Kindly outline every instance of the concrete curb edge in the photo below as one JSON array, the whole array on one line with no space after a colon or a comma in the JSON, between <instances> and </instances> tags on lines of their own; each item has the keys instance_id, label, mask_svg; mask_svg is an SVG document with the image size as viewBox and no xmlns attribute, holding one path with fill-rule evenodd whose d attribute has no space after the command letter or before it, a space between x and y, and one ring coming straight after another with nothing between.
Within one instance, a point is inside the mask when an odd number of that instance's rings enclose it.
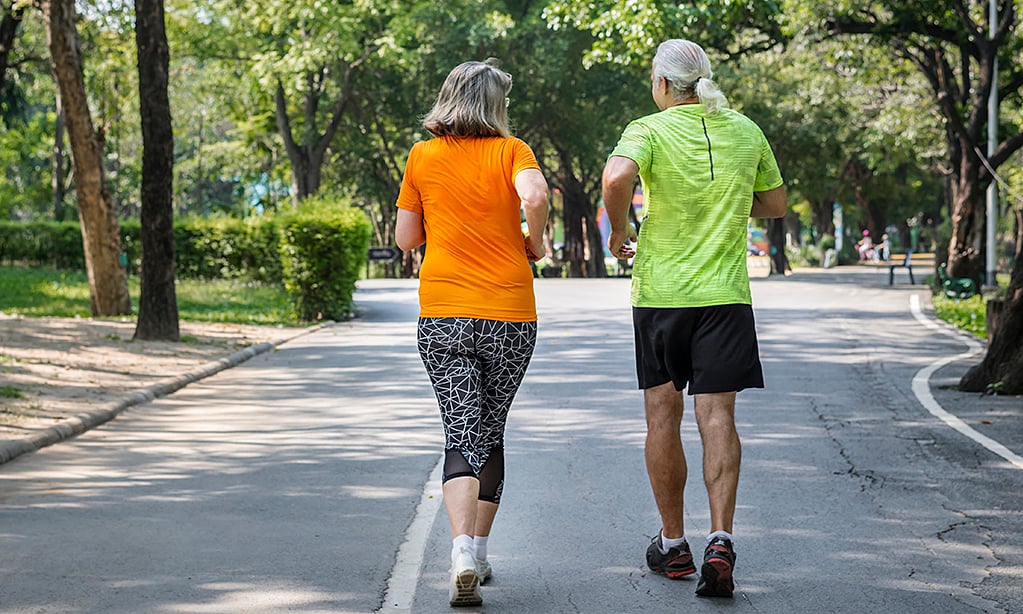
<instances>
[{"instance_id":1,"label":"concrete curb edge","mask_svg":"<svg viewBox=\"0 0 1023 614\"><path fill-rule=\"evenodd\" d=\"M170 378L136 391L107 407L85 412L65 419L49 427L35 431L24 437L0 442L0 466L20 456L71 438L111 420L130 407L141 405L170 394L190 384L241 364L256 356L275 349L279 346L300 337L318 331L335 323L330 320L305 329L292 336L277 342L265 342L247 347L224 358L201 365L197 370Z\"/></svg>"}]
</instances>

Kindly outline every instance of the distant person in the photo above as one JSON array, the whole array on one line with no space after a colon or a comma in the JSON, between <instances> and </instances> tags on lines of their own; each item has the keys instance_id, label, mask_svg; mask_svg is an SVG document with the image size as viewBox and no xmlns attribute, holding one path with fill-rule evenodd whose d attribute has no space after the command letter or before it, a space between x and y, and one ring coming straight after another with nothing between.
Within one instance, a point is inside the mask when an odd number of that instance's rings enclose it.
<instances>
[{"instance_id":1,"label":"distant person","mask_svg":"<svg viewBox=\"0 0 1023 614\"><path fill-rule=\"evenodd\" d=\"M607 247L619 259L635 255L631 295L639 386L644 391L647 431L644 456L662 527L645 552L649 568L674 580L697 572L683 528L683 494L687 476L687 466L680 435L685 387L692 397L704 451L703 473L709 499L711 523L696 592L699 596L732 597L734 588L733 571L736 559L733 529L741 449L734 418L736 391L764 387L745 259L748 217L778 218L786 213L786 197L782 177L769 144L759 127L747 117L725 107L726 99L713 80L709 59L698 44L678 39L661 43L653 60L652 96L660 112L633 121L626 128L603 170L603 194L612 227ZM636 235L626 216L636 175L641 178L644 195L644 219L635 249L628 244Z\"/></svg>"},{"instance_id":2,"label":"distant person","mask_svg":"<svg viewBox=\"0 0 1023 614\"><path fill-rule=\"evenodd\" d=\"M884 233L881 238L881 242L875 250L875 257L880 260L886 262L891 259L891 242L888 234Z\"/></svg>"},{"instance_id":3,"label":"distant person","mask_svg":"<svg viewBox=\"0 0 1023 614\"><path fill-rule=\"evenodd\" d=\"M487 542L502 494L504 479L504 438L507 415L535 348L537 327L531 263L544 256L543 236L548 214L547 184L530 147L509 133L506 99L512 84L511 76L491 61L462 63L450 72L422 125L435 137L412 146L397 203L396 239L399 247L408 251L426 243L425 256L420 270L418 348L438 400L445 436L443 495L453 539L449 601L452 606L481 605L482 597L479 585L490 577L493 569L487 559ZM524 236L520 224L520 210L524 210L529 235Z\"/></svg>"},{"instance_id":4,"label":"distant person","mask_svg":"<svg viewBox=\"0 0 1023 614\"><path fill-rule=\"evenodd\" d=\"M873 241L868 230L864 229L862 239L857 242L857 249L861 262L873 259L874 249Z\"/></svg>"}]
</instances>

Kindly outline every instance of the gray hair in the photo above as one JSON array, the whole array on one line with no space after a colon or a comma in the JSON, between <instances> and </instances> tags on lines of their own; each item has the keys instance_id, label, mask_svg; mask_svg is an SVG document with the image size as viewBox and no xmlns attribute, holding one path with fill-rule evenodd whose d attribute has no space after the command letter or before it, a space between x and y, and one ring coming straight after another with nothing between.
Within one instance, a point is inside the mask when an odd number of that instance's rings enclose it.
<instances>
[{"instance_id":1,"label":"gray hair","mask_svg":"<svg viewBox=\"0 0 1023 614\"><path fill-rule=\"evenodd\" d=\"M681 39L670 39L660 44L653 60L653 79L663 78L667 80L671 93L676 100L682 101L695 95L705 107L709 115L728 105L726 98L718 86L712 79L713 75L707 55L699 45L690 41Z\"/></svg>"},{"instance_id":2,"label":"gray hair","mask_svg":"<svg viewBox=\"0 0 1023 614\"><path fill-rule=\"evenodd\" d=\"M465 136L482 137L495 136L508 137L510 133L507 111L507 97L512 85L511 75L498 68L496 59L490 58L483 62L473 61L460 64L449 73L443 84L433 108L423 117L422 126L435 136Z\"/></svg>"}]
</instances>

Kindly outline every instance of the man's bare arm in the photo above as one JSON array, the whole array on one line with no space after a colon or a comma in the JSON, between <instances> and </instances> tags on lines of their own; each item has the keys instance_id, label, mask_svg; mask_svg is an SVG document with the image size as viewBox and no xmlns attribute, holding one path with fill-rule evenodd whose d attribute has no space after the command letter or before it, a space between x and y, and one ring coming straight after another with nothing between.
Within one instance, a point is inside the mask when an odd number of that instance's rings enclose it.
<instances>
[{"instance_id":1,"label":"man's bare arm","mask_svg":"<svg viewBox=\"0 0 1023 614\"><path fill-rule=\"evenodd\" d=\"M787 211L787 200L786 191L784 185L777 188L760 192L754 192L754 198L750 217L757 218L779 218L784 216Z\"/></svg>"}]
</instances>

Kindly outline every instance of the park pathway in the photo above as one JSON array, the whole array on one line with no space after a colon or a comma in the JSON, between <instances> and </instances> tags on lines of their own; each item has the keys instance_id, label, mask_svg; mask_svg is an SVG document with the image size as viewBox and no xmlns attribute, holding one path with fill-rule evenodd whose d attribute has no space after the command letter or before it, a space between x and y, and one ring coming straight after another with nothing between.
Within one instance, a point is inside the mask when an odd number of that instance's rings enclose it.
<instances>
[{"instance_id":1,"label":"park pathway","mask_svg":"<svg viewBox=\"0 0 1023 614\"><path fill-rule=\"evenodd\" d=\"M739 395L738 418L745 452L737 518L737 594L731 602L696 599L694 581L669 581L644 569L642 553L659 526L643 467L642 396L635 388L627 280L537 280L541 324L538 349L512 413L507 442L508 486L491 544L495 576L484 592L483 612L649 612L672 611L969 613L1023 611L1023 471L932 417L915 396L910 382L924 368L967 347L964 341L921 325L910 311L911 296L927 297L922 286L887 285L887 272L800 271L790 278L755 279L753 286L768 388ZM449 540L445 515L429 495L442 441L432 393L414 347L415 282L383 280L359 283L359 319L320 330L144 406L81 436L0 466L0 613L233 613L405 611L445 613ZM1023 451L1020 400L961 395L940 387L960 365L953 363L933 376L934 399L1019 454ZM682 430L690 461L687 530L694 545L707 529L708 517L700 476L700 444L689 413ZM411 579L391 576L399 550L424 562ZM408 601L386 604L385 594Z\"/></svg>"}]
</instances>

